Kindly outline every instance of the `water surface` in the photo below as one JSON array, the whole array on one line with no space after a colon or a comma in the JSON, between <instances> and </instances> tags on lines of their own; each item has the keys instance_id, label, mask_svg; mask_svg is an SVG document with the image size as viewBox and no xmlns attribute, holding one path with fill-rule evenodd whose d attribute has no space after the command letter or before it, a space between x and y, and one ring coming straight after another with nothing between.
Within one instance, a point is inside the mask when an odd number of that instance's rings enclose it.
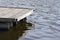
<instances>
[{"instance_id":1,"label":"water surface","mask_svg":"<svg viewBox=\"0 0 60 40\"><path fill-rule=\"evenodd\" d=\"M3 5L4 6L6 4L7 6L10 5L10 6L13 6L14 5L14 6L20 6L23 5L24 7L28 7L29 8L29 7L34 7L35 9L34 13L28 17L27 17L28 20L26 21L32 23L33 25L31 30L28 30L28 32L26 33L26 35L21 38L20 36L19 40L60 40L60 0L17 0L16 2L15 0L8 1L7 0L5 1L3 0L3 2L1 1L2 2L0 5ZM4 3L6 3L4 4Z\"/></svg>"}]
</instances>

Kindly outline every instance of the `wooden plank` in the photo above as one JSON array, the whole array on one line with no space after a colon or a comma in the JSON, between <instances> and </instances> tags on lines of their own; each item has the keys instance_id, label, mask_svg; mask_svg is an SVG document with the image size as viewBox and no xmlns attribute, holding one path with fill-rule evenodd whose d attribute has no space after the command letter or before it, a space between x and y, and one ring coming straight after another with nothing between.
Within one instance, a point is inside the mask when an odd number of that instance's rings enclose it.
<instances>
[{"instance_id":1,"label":"wooden plank","mask_svg":"<svg viewBox=\"0 0 60 40\"><path fill-rule=\"evenodd\" d=\"M4 15L3 13L4 17L10 18L14 18L12 17L10 16L15 16L15 15L20 13L17 13L22 11L22 8L21 11L16 9L13 9L11 10Z\"/></svg>"},{"instance_id":2,"label":"wooden plank","mask_svg":"<svg viewBox=\"0 0 60 40\"><path fill-rule=\"evenodd\" d=\"M28 16L33 13L33 10L29 10L31 11L25 13L25 14L22 15L17 17L17 21L18 21Z\"/></svg>"},{"instance_id":3,"label":"wooden plank","mask_svg":"<svg viewBox=\"0 0 60 40\"><path fill-rule=\"evenodd\" d=\"M8 8L0 8L0 17L4 17L2 18L6 17L4 18L9 18L9 17L14 15L18 12L22 10L23 9L16 9L10 8L12 9ZM1 11L1 9L2 9L2 10Z\"/></svg>"},{"instance_id":4,"label":"wooden plank","mask_svg":"<svg viewBox=\"0 0 60 40\"><path fill-rule=\"evenodd\" d=\"M0 22L2 19L1 18L5 19L4 18L7 20L4 21L9 20L8 18L12 19L11 18L19 20L18 21L31 14L33 11L32 9L23 9L11 8L0 8ZM7 18L8 19L6 19L6 18Z\"/></svg>"}]
</instances>

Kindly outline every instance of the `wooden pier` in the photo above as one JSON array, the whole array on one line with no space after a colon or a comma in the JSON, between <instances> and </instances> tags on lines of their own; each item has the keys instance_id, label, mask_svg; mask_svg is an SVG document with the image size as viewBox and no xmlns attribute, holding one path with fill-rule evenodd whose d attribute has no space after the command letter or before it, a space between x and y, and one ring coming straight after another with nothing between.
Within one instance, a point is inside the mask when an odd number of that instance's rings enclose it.
<instances>
[{"instance_id":1,"label":"wooden pier","mask_svg":"<svg viewBox=\"0 0 60 40\"><path fill-rule=\"evenodd\" d=\"M19 22L22 18L23 19L31 14L32 14L33 10L34 9L28 8L18 8L14 7L16 8L12 7L0 7L0 29L4 29L2 28L6 29L4 28L10 29L10 27L13 27L14 22L16 25L18 21Z\"/></svg>"}]
</instances>

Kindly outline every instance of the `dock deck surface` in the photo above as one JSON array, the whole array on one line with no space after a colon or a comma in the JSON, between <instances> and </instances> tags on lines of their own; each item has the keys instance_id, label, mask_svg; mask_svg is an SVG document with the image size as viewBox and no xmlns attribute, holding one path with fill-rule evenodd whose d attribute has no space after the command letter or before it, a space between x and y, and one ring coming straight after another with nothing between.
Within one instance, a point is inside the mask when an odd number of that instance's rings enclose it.
<instances>
[{"instance_id":1,"label":"dock deck surface","mask_svg":"<svg viewBox=\"0 0 60 40\"><path fill-rule=\"evenodd\" d=\"M32 9L27 9L21 8L17 9L19 8L5 8L1 7L0 10L0 18L13 18L18 20L18 21L31 14L33 11Z\"/></svg>"}]
</instances>

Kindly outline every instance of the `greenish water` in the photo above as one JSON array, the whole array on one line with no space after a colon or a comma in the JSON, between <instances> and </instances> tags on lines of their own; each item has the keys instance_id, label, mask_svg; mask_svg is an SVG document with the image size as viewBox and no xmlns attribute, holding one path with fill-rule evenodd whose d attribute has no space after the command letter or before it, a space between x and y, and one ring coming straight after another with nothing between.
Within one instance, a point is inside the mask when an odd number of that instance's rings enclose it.
<instances>
[{"instance_id":1,"label":"greenish water","mask_svg":"<svg viewBox=\"0 0 60 40\"><path fill-rule=\"evenodd\" d=\"M33 25L29 23L26 22L26 19L22 20L21 20L16 27L14 27L7 31L8 30L2 31L0 33L0 40L18 40L18 38L22 36L25 32L25 31L29 29L26 27L26 23L28 26L28 23L30 27L31 26Z\"/></svg>"}]
</instances>

